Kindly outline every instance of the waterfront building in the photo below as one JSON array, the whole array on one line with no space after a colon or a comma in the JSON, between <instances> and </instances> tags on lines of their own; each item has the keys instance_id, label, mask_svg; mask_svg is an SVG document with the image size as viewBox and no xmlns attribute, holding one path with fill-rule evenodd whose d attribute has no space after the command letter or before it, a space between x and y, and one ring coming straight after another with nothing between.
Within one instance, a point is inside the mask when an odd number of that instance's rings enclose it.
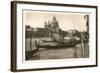
<instances>
[{"instance_id":1,"label":"waterfront building","mask_svg":"<svg viewBox=\"0 0 100 73\"><path fill-rule=\"evenodd\" d=\"M48 37L54 39L63 39L65 35L66 37L67 35L67 31L62 31L64 30L60 29L58 20L57 20L55 16L54 16L52 20L50 21L45 21L44 24L44 28L33 28L28 25L26 27L26 38L29 38L30 36L35 38L35 37L39 38L37 37ZM32 35L31 36L31 34L32 34Z\"/></svg>"}]
</instances>

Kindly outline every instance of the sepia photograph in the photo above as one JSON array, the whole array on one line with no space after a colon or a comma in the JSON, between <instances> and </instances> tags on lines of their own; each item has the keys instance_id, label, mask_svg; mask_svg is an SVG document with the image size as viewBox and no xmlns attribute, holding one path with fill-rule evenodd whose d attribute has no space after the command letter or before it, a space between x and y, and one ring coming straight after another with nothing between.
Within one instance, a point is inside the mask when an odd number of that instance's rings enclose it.
<instances>
[{"instance_id":1,"label":"sepia photograph","mask_svg":"<svg viewBox=\"0 0 100 73\"><path fill-rule=\"evenodd\" d=\"M32 11L24 10L23 13L24 16L23 16L25 27L25 59L28 60L41 60L60 59L81 58L88 58L89 56L89 14L87 15L84 13L79 13L57 12L36 11Z\"/></svg>"},{"instance_id":2,"label":"sepia photograph","mask_svg":"<svg viewBox=\"0 0 100 73\"><path fill-rule=\"evenodd\" d=\"M69 4L51 3L31 2L16 1L12 1L11 4L11 71L15 72L24 71L46 70L57 69L77 68L90 67L96 67L97 65L97 19L97 6L79 5Z\"/></svg>"}]
</instances>

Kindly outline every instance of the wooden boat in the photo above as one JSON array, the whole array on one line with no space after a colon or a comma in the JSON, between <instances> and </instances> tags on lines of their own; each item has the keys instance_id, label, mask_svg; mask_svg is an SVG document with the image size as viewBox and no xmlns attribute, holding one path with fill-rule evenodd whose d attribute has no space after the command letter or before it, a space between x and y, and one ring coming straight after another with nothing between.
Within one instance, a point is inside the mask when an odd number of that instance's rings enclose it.
<instances>
[{"instance_id":1,"label":"wooden boat","mask_svg":"<svg viewBox=\"0 0 100 73\"><path fill-rule=\"evenodd\" d=\"M41 40L44 42L40 43L39 43L38 47L41 48L57 48L70 47L74 46L78 43L74 42L67 40L60 40L48 41L49 40L45 41L47 40Z\"/></svg>"},{"instance_id":2,"label":"wooden boat","mask_svg":"<svg viewBox=\"0 0 100 73\"><path fill-rule=\"evenodd\" d=\"M55 40L51 39L52 40L42 39L43 42L55 42Z\"/></svg>"},{"instance_id":3,"label":"wooden boat","mask_svg":"<svg viewBox=\"0 0 100 73\"><path fill-rule=\"evenodd\" d=\"M70 43L72 44L64 44L52 45L43 45L41 44L40 43L39 48L61 48L74 46L77 44L73 43Z\"/></svg>"}]
</instances>

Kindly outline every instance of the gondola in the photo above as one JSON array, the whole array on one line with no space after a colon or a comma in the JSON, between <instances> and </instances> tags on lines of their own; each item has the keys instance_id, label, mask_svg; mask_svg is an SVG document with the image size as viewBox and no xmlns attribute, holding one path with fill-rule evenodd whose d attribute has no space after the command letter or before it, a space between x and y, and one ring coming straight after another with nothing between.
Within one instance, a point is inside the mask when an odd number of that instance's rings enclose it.
<instances>
[{"instance_id":1,"label":"gondola","mask_svg":"<svg viewBox=\"0 0 100 73\"><path fill-rule=\"evenodd\" d=\"M41 40L44 42L40 43L39 43L38 47L41 48L58 48L71 47L76 45L78 43L70 41L66 40L62 40L61 42L61 40L57 40L51 41L50 42L45 40Z\"/></svg>"}]
</instances>

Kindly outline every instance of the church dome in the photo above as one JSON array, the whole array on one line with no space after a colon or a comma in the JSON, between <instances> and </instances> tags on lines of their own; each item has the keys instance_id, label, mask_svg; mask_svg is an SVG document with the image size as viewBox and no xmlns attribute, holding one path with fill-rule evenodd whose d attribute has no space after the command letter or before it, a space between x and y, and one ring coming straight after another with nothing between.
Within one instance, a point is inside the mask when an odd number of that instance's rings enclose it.
<instances>
[{"instance_id":1,"label":"church dome","mask_svg":"<svg viewBox=\"0 0 100 73\"><path fill-rule=\"evenodd\" d=\"M52 21L51 22L51 26L54 27L58 27L58 21L57 21L55 16L54 16Z\"/></svg>"}]
</instances>

